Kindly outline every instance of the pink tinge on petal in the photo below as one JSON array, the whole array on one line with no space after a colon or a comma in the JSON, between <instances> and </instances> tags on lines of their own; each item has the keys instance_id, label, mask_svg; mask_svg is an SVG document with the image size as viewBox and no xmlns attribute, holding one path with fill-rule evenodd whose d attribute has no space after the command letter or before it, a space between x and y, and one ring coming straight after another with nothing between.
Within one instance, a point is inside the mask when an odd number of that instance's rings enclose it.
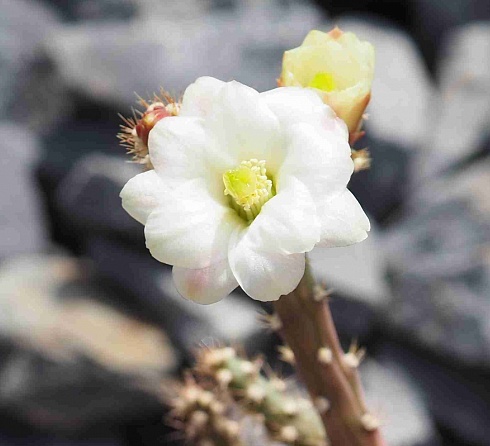
<instances>
[{"instance_id":1,"label":"pink tinge on petal","mask_svg":"<svg viewBox=\"0 0 490 446\"><path fill-rule=\"evenodd\" d=\"M177 289L182 296L195 302L202 304L211 304L219 301L233 291L239 285L229 267L227 259L226 260L213 264L209 267L201 269L190 269L173 267L173 278Z\"/></svg>"}]
</instances>

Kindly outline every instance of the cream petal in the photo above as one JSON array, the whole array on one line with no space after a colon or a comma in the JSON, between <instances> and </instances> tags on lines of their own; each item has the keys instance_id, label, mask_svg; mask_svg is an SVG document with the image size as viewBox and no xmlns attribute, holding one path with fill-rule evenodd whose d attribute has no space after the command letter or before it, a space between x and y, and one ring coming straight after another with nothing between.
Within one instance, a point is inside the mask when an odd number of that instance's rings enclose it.
<instances>
[{"instance_id":1,"label":"cream petal","mask_svg":"<svg viewBox=\"0 0 490 446\"><path fill-rule=\"evenodd\" d=\"M353 171L353 162L351 158L351 150L348 142L334 133L326 131L321 131L309 124L302 123L292 126L290 133L290 138L286 157L277 176L276 186L279 194L284 183L288 182L291 176L296 178L306 185L315 202L324 200L329 196L342 191L346 186Z\"/></svg>"},{"instance_id":2,"label":"cream petal","mask_svg":"<svg viewBox=\"0 0 490 446\"><path fill-rule=\"evenodd\" d=\"M266 160L268 171L276 172L282 159L282 137L278 120L257 91L233 80L225 85L216 99L215 106L206 119L205 125L207 130L214 135L220 147L224 148L233 158L229 167L234 169L241 161L253 159Z\"/></svg>"},{"instance_id":3,"label":"cream petal","mask_svg":"<svg viewBox=\"0 0 490 446\"><path fill-rule=\"evenodd\" d=\"M286 254L309 252L320 239L321 224L317 216L316 206L314 201L305 185L295 178L291 177L288 184L275 196L264 205L259 214L248 228L245 235L250 245L256 249L264 251Z\"/></svg>"},{"instance_id":4,"label":"cream petal","mask_svg":"<svg viewBox=\"0 0 490 446\"><path fill-rule=\"evenodd\" d=\"M318 214L322 224L321 233L321 242L316 246L331 247L347 246L362 241L367 237L367 233L370 229L370 222L357 200L350 191L346 189L329 200L318 206Z\"/></svg>"},{"instance_id":5,"label":"cream petal","mask_svg":"<svg viewBox=\"0 0 490 446\"><path fill-rule=\"evenodd\" d=\"M173 266L173 279L176 287L180 294L185 298L204 305L216 303L232 292L238 285L238 284L229 266L227 258L226 260L210 265L209 267L200 269L190 269Z\"/></svg>"},{"instance_id":6,"label":"cream petal","mask_svg":"<svg viewBox=\"0 0 490 446\"><path fill-rule=\"evenodd\" d=\"M307 89L299 87L281 87L262 93L261 96L271 110L279 120L283 130L288 131L292 125L299 123L307 123L312 125L323 131L328 131L336 133L338 137L348 140L348 130L346 125L341 119L337 118L335 112L327 105L323 101L321 93L314 89Z\"/></svg>"},{"instance_id":7,"label":"cream petal","mask_svg":"<svg viewBox=\"0 0 490 446\"><path fill-rule=\"evenodd\" d=\"M203 268L226 258L230 235L238 227L244 226L243 220L239 218L235 211L228 207L218 203L205 193L204 188L198 184L192 183L178 191L166 194L160 205L150 214L145 227L146 244L152 255L161 262L185 268Z\"/></svg>"},{"instance_id":8,"label":"cream petal","mask_svg":"<svg viewBox=\"0 0 490 446\"><path fill-rule=\"evenodd\" d=\"M186 182L204 179L205 188L210 191L216 200L224 203L222 173L228 168L229 162L221 162L226 155L226 151L220 150L222 146L218 146L210 133L205 130L202 118L177 116L179 117L169 117L160 121L150 133L149 142L150 157L155 170L166 186L172 189L180 188Z\"/></svg>"},{"instance_id":9,"label":"cream petal","mask_svg":"<svg viewBox=\"0 0 490 446\"><path fill-rule=\"evenodd\" d=\"M153 210L157 207L160 202L160 198L165 194L165 188L161 180L155 171L151 170L137 175L128 181L120 193L123 208L135 219L142 224L146 224L148 217Z\"/></svg>"},{"instance_id":10,"label":"cream petal","mask_svg":"<svg viewBox=\"0 0 490 446\"><path fill-rule=\"evenodd\" d=\"M199 78L192 84L188 86L184 94L180 111L179 116L190 116L205 117L212 108L218 94L225 84L223 81L210 77L205 76Z\"/></svg>"},{"instance_id":11,"label":"cream petal","mask_svg":"<svg viewBox=\"0 0 490 446\"><path fill-rule=\"evenodd\" d=\"M261 251L250 245L246 230L236 231L230 240L229 263L235 277L242 288L248 295L254 299L262 301L274 301L294 290L303 276L305 268L305 253L287 255Z\"/></svg>"}]
</instances>

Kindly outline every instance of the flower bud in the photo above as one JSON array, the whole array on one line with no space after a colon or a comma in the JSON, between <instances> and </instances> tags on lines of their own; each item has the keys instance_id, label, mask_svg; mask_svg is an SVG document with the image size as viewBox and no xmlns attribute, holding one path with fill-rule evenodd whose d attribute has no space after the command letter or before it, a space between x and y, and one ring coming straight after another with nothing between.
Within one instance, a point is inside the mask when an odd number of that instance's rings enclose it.
<instances>
[{"instance_id":1,"label":"flower bud","mask_svg":"<svg viewBox=\"0 0 490 446\"><path fill-rule=\"evenodd\" d=\"M329 105L336 113L347 124L351 138L360 131L364 111L369 102L374 69L374 48L369 42L362 42L352 33L344 33L338 27L327 33L314 30L309 32L301 46L284 53L281 77L279 81L279 86L298 86L308 88L313 88L319 91L325 103Z\"/></svg>"},{"instance_id":2,"label":"flower bud","mask_svg":"<svg viewBox=\"0 0 490 446\"><path fill-rule=\"evenodd\" d=\"M149 157L148 143L149 133L160 120L167 117L179 115L179 105L169 94L162 90L160 96L156 94L150 102L140 98L139 103L145 110L136 112L132 118L121 117L125 123L121 127L122 131L118 135L122 145L127 148L128 152L133 157L133 161L141 164L145 164L150 170L152 167Z\"/></svg>"}]
</instances>

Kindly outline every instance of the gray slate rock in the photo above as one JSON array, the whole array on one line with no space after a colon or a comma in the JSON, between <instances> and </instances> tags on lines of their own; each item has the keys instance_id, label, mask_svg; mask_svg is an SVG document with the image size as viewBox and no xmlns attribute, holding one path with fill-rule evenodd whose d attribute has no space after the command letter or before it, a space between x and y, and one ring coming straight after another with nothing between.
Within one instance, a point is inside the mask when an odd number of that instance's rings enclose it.
<instances>
[{"instance_id":1,"label":"gray slate rock","mask_svg":"<svg viewBox=\"0 0 490 446\"><path fill-rule=\"evenodd\" d=\"M2 75L0 79L0 119L8 119L27 124L37 130L46 131L70 111L70 102L55 69L42 51L43 42L55 31L59 23L59 19L55 12L43 3L25 0L0 0L0 8L2 12L0 16L0 71Z\"/></svg>"},{"instance_id":2,"label":"gray slate rock","mask_svg":"<svg viewBox=\"0 0 490 446\"><path fill-rule=\"evenodd\" d=\"M13 123L0 121L0 151L2 158L0 166L0 261L10 256L22 253L37 252L43 250L47 245L47 236L44 226L44 217L42 213L38 195L36 194L31 173L31 169L37 158L40 150L40 142L37 136L23 127Z\"/></svg>"},{"instance_id":3,"label":"gray slate rock","mask_svg":"<svg viewBox=\"0 0 490 446\"><path fill-rule=\"evenodd\" d=\"M425 141L425 147L414 169L415 182L420 184L420 180L429 180L439 173L446 171L472 156L478 151L489 134L490 112L490 22L477 22L457 29L447 38L445 52L440 64L439 75L440 93L431 107L430 133Z\"/></svg>"},{"instance_id":4,"label":"gray slate rock","mask_svg":"<svg viewBox=\"0 0 490 446\"><path fill-rule=\"evenodd\" d=\"M384 243L390 265L393 298L386 309L386 315L396 326L412 336L421 344L468 365L490 367L490 328L488 316L490 312L490 264L488 250L490 243L490 209L487 193L490 182L488 161L482 161L466 171L433 181L414 198L412 205L413 214L398 224L386 237Z\"/></svg>"},{"instance_id":5,"label":"gray slate rock","mask_svg":"<svg viewBox=\"0 0 490 446\"><path fill-rule=\"evenodd\" d=\"M0 271L0 334L2 354L0 361L0 408L8 408L12 413L36 426L53 431L78 432L102 423L122 423L138 414L159 407L156 395L144 389L157 389L162 377L176 366L176 357L163 332L155 327L135 319L102 302L109 297L90 282L87 272L78 261L68 257L39 255L20 258L4 264Z\"/></svg>"},{"instance_id":6,"label":"gray slate rock","mask_svg":"<svg viewBox=\"0 0 490 446\"><path fill-rule=\"evenodd\" d=\"M436 446L441 444L434 425L427 407L427 402L421 390L405 371L398 365L389 361L379 363L373 360L368 360L361 367L360 372L366 394L367 403L373 413L379 417L383 424L382 431L386 444L393 446Z\"/></svg>"},{"instance_id":7,"label":"gray slate rock","mask_svg":"<svg viewBox=\"0 0 490 446\"><path fill-rule=\"evenodd\" d=\"M67 85L94 99L129 107L135 103L135 92L143 96L149 95L163 87L178 95L197 78L204 75L214 76L226 81L236 79L260 90L274 88L281 69L282 54L284 50L299 45L307 32L318 24L317 11L307 4L291 5L287 8L282 7L280 2L271 0L266 2L245 2L238 7L211 14L201 7L196 10L201 13L182 14L181 8L156 8L152 15L149 10L128 23L106 23L66 26L46 43L47 50L58 66Z\"/></svg>"}]
</instances>

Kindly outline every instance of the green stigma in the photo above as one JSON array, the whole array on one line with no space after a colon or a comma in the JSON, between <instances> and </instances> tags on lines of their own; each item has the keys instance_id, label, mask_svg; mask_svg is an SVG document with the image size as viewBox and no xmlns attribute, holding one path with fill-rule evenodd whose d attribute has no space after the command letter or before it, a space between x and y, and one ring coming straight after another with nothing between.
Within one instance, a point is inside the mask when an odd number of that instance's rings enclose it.
<instances>
[{"instance_id":1,"label":"green stigma","mask_svg":"<svg viewBox=\"0 0 490 446\"><path fill-rule=\"evenodd\" d=\"M315 88L324 91L329 92L335 90L336 86L335 82L333 78L333 75L327 72L319 72L313 78L308 85L308 87Z\"/></svg>"},{"instance_id":2,"label":"green stigma","mask_svg":"<svg viewBox=\"0 0 490 446\"><path fill-rule=\"evenodd\" d=\"M272 180L268 179L264 160L252 159L248 161L242 161L239 166L235 169L230 170L223 174L224 193L231 197L231 204L238 214L248 221L252 221L258 214L263 206L274 194Z\"/></svg>"}]
</instances>

